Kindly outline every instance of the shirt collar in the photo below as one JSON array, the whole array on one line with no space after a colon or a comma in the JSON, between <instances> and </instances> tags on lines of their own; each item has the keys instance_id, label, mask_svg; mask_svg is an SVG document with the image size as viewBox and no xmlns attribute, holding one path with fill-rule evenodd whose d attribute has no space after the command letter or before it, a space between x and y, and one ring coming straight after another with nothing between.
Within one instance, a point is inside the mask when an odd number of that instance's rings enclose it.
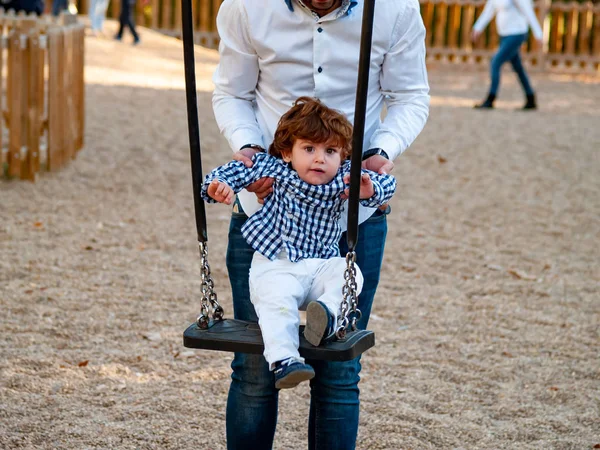
<instances>
[{"instance_id":1,"label":"shirt collar","mask_svg":"<svg viewBox=\"0 0 600 450\"><path fill-rule=\"evenodd\" d=\"M348 7L347 14L349 14L352 9L353 8L357 5L358 1L356 0L351 0L349 5ZM293 12L294 11L292 3L293 0L284 0L289 10Z\"/></svg>"}]
</instances>

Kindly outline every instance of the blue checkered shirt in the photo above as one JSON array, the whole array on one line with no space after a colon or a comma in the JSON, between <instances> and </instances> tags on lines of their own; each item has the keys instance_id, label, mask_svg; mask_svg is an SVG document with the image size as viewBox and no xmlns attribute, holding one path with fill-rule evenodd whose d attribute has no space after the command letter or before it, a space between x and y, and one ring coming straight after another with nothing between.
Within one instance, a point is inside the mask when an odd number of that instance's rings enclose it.
<instances>
[{"instance_id":1,"label":"blue checkered shirt","mask_svg":"<svg viewBox=\"0 0 600 450\"><path fill-rule=\"evenodd\" d=\"M273 193L265 199L263 207L246 221L241 231L248 244L261 254L273 261L282 250L286 250L289 260L295 262L308 258L330 258L339 255L339 242L342 232L338 222L345 202L340 196L346 187L343 178L350 170L350 161L343 162L334 179L326 185L312 185L302 180L295 171L283 160L264 153L256 153L253 158L254 165L249 169L240 161L232 161L215 169L207 175L201 189L201 197L208 202L215 202L207 193L208 186L214 178L229 185L236 193L263 177L274 177ZM396 179L390 175L381 175L371 171L362 170L371 176L375 194L371 198L359 200L366 207L377 207L389 201L396 189Z\"/></svg>"}]
</instances>

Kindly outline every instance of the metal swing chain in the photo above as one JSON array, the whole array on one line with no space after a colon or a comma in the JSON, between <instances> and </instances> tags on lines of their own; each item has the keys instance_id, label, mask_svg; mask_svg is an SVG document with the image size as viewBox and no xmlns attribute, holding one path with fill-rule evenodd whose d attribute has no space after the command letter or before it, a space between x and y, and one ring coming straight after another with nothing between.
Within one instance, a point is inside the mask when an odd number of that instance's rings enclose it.
<instances>
[{"instance_id":1,"label":"metal swing chain","mask_svg":"<svg viewBox=\"0 0 600 450\"><path fill-rule=\"evenodd\" d=\"M348 326L350 326L352 331L356 330L356 324L363 314L357 307L358 298L357 294L356 271L355 263L356 259L356 253L352 251L347 253L346 258L346 268L344 272L344 277L345 283L342 289L342 293L343 299L341 305L341 312L337 319L336 338L341 339L345 338Z\"/></svg>"},{"instance_id":2,"label":"metal swing chain","mask_svg":"<svg viewBox=\"0 0 600 450\"><path fill-rule=\"evenodd\" d=\"M199 246L201 263L201 289L202 293L200 314L197 319L197 324L200 329L207 329L209 325L209 303L212 308L212 320L222 320L224 316L224 311L217 300L217 295L214 291L214 283L211 275L211 271L208 262L208 253L207 242L199 242Z\"/></svg>"}]
</instances>

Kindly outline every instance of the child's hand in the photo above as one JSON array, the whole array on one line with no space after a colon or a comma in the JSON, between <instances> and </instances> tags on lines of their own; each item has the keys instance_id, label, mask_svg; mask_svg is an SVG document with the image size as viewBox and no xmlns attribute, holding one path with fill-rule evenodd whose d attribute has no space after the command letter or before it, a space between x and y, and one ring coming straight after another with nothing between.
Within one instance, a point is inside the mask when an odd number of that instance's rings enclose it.
<instances>
[{"instance_id":1,"label":"child's hand","mask_svg":"<svg viewBox=\"0 0 600 450\"><path fill-rule=\"evenodd\" d=\"M368 199L372 197L375 193L372 181L370 177L366 172L361 175L360 186L360 192L359 199ZM349 198L349 188L346 188L341 198ZM350 174L346 174L344 177L344 182L349 185L350 182Z\"/></svg>"},{"instance_id":2,"label":"child's hand","mask_svg":"<svg viewBox=\"0 0 600 450\"><path fill-rule=\"evenodd\" d=\"M232 188L225 183L220 181L214 178L208 187L207 192L209 196L218 202L223 203L230 205L233 200L234 192Z\"/></svg>"}]
</instances>

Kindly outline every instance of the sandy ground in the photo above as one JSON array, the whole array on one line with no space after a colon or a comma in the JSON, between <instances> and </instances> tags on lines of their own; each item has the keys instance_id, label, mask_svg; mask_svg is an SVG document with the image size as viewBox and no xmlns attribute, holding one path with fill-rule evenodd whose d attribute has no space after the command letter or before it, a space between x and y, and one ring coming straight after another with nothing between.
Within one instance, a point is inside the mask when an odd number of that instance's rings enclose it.
<instances>
[{"instance_id":1,"label":"sandy ground","mask_svg":"<svg viewBox=\"0 0 600 450\"><path fill-rule=\"evenodd\" d=\"M534 113L514 112L523 100L513 75L507 72L497 111L479 112L470 107L485 94L487 74L450 71L441 66L431 69L432 115L419 139L396 163L399 193L393 200L385 265L371 323L378 344L364 356L358 449L591 449L600 444L600 363L599 358L600 288L600 85L591 80L534 74L542 109ZM0 180L0 297L3 313L0 322L0 449L224 449L225 405L228 387L230 354L183 349L181 333L199 311L199 272L189 164L181 43L142 29L142 46L88 37L86 45L86 147L71 164L59 173L43 173L36 183ZM205 169L226 161L230 155L214 121L210 104L210 75L218 58L214 51L197 49L199 104ZM275 449L304 449L309 399L307 386L282 393ZM222 304L231 315L231 301L223 258L229 209L221 205L209 207L210 260Z\"/></svg>"}]
</instances>

